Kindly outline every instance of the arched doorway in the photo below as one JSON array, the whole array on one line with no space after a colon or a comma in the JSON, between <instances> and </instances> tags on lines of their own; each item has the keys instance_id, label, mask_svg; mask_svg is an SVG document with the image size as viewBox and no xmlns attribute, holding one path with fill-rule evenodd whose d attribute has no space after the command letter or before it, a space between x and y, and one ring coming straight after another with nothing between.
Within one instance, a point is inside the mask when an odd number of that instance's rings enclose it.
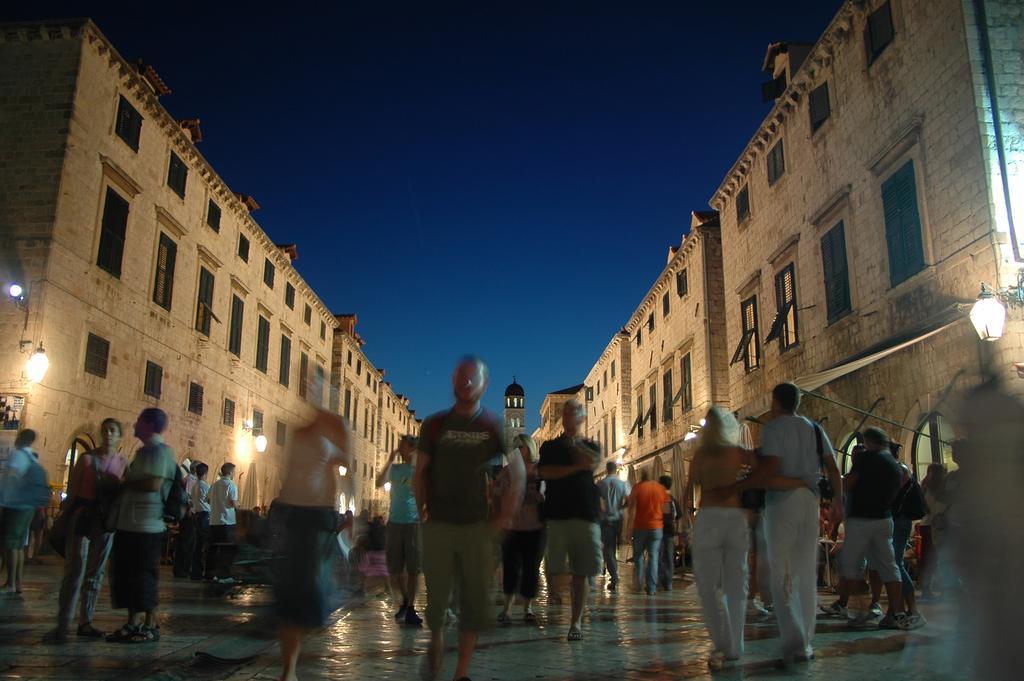
<instances>
[{"instance_id":1,"label":"arched doorway","mask_svg":"<svg viewBox=\"0 0 1024 681\"><path fill-rule=\"evenodd\" d=\"M932 412L926 416L918 427L918 432L914 435L911 451L913 470L918 480L923 480L927 472L928 465L935 463L943 464L948 472L957 468L952 458L952 443L955 437L952 427L939 412Z\"/></svg>"},{"instance_id":2,"label":"arched doorway","mask_svg":"<svg viewBox=\"0 0 1024 681\"><path fill-rule=\"evenodd\" d=\"M860 432L853 432L843 439L840 447L837 453L839 457L839 467L842 475L846 475L852 467L853 451L859 445L863 444L863 438Z\"/></svg>"},{"instance_id":3,"label":"arched doorway","mask_svg":"<svg viewBox=\"0 0 1024 681\"><path fill-rule=\"evenodd\" d=\"M67 449L59 473L59 477L61 481L61 492L66 493L69 485L71 473L78 459L82 454L94 449L96 445L93 439L89 434L82 433L75 436Z\"/></svg>"}]
</instances>

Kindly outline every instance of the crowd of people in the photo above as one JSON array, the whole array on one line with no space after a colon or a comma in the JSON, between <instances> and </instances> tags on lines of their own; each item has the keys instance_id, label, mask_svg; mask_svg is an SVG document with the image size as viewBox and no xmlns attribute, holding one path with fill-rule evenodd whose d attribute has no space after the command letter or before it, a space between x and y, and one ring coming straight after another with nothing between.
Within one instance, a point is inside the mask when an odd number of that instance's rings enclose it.
<instances>
[{"instance_id":1,"label":"crowd of people","mask_svg":"<svg viewBox=\"0 0 1024 681\"><path fill-rule=\"evenodd\" d=\"M681 502L673 496L671 476L652 480L645 471L632 489L609 461L599 482L600 447L582 436L585 410L573 400L563 407L561 436L538 445L527 435L517 435L506 453L501 423L480 404L488 383L487 365L472 356L459 362L453 374L454 405L424 421L418 437L403 436L374 482L390 494L389 518L369 521L356 570L385 576L396 603L395 619L403 625L430 628L430 645L423 659L423 678L436 678L443 663L446 624L458 621L458 654L453 679L467 681L478 637L495 624L510 626L517 599L525 624L537 622L534 606L543 569L552 603L565 583L571 599L564 638L582 642L588 594L602 574L609 592L620 590L619 553L625 520L631 520L633 590L649 597L672 589L677 564L691 557L696 590L714 649L707 663L714 671L736 663L744 655L744 626L750 616L777 620L782 667L812 659L817 615L840 617L853 626L905 630L926 625L917 605L917 586L930 598L937 579L935 547L949 531L961 476L934 464L920 485L894 454L896 444L879 428L867 428L847 474L841 476L830 441L819 424L799 414L800 390L791 384L779 384L772 392L772 418L763 428L760 448L746 447L734 414L712 407L700 432ZM78 458L58 520L65 559L56 626L46 641L67 642L78 611L77 636L126 643L159 641L158 583L169 520L179 526L174 552L174 576L230 584L239 503L233 463L224 464L211 485L209 464L190 461L186 473L162 438L168 416L150 407L135 420L133 435L142 443L130 462L118 452L124 429L114 418L101 422L102 445ZM293 434L282 489L269 511L270 524L277 527L279 561L274 583L284 679L296 679L302 637L327 623L334 606L332 563L340 545L354 545L352 513L338 513L338 466L351 467L350 438L345 420L320 409L310 423ZM32 450L35 434L26 429L0 471L0 520L8 591L18 594L31 520L49 486ZM818 607L821 530L833 536L842 528L837 601ZM112 605L127 612L125 624L106 635L92 621L109 558ZM915 585L904 559L915 521L923 544ZM867 582L870 604L863 612L853 613L851 597ZM417 608L421 575L427 589L423 616ZM503 594L496 613L492 599L496 580ZM966 444L957 442L953 457L963 458ZM888 611L879 607L884 589Z\"/></svg>"}]
</instances>

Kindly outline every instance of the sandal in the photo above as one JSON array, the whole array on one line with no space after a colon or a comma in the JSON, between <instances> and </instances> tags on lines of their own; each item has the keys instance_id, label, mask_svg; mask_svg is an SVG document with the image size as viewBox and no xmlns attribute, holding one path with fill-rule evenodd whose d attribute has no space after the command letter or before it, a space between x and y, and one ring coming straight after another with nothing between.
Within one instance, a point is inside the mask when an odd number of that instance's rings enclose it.
<instances>
[{"instance_id":1,"label":"sandal","mask_svg":"<svg viewBox=\"0 0 1024 681\"><path fill-rule=\"evenodd\" d=\"M93 626L91 622L89 623L79 625L77 629L77 636L91 638L104 638L104 633Z\"/></svg>"},{"instance_id":2,"label":"sandal","mask_svg":"<svg viewBox=\"0 0 1024 681\"><path fill-rule=\"evenodd\" d=\"M567 637L567 641L573 642L574 641L583 641L583 635L581 630L574 627L569 630Z\"/></svg>"},{"instance_id":3,"label":"sandal","mask_svg":"<svg viewBox=\"0 0 1024 681\"><path fill-rule=\"evenodd\" d=\"M137 625L125 624L121 628L106 636L106 642L125 642L140 630Z\"/></svg>"},{"instance_id":4,"label":"sandal","mask_svg":"<svg viewBox=\"0 0 1024 681\"><path fill-rule=\"evenodd\" d=\"M525 612L523 618L524 622L532 624L532 623L536 623L537 620L536 615L532 612Z\"/></svg>"},{"instance_id":5,"label":"sandal","mask_svg":"<svg viewBox=\"0 0 1024 681\"><path fill-rule=\"evenodd\" d=\"M159 632L157 627L151 628L145 626L141 626L130 636L123 642L135 644L140 643L149 643L159 641Z\"/></svg>"}]
</instances>

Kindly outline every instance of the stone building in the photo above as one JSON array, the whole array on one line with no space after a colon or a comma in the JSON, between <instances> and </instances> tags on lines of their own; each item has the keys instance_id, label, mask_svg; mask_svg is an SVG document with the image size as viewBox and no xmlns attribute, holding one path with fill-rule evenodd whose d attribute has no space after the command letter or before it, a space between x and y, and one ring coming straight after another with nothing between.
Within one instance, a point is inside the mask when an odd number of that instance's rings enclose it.
<instances>
[{"instance_id":1,"label":"stone building","mask_svg":"<svg viewBox=\"0 0 1024 681\"><path fill-rule=\"evenodd\" d=\"M330 379L337 404L333 406L348 420L353 437L354 470L346 472L349 507L358 511L368 509L375 513L386 511L388 495L375 487L375 479L390 453L397 448L398 439L403 435L418 433L415 414L409 407L409 399L396 394L390 384L384 380L384 371L376 367L362 349L365 342L356 331L357 316L353 314L337 316L338 325L334 335Z\"/></svg>"},{"instance_id":2,"label":"stone building","mask_svg":"<svg viewBox=\"0 0 1024 681\"><path fill-rule=\"evenodd\" d=\"M622 460L627 451L626 447L628 432L633 421L632 388L630 367L631 355L629 334L621 330L612 339L588 374L585 380L584 402L587 409L586 436L600 444L603 457L618 460Z\"/></svg>"},{"instance_id":3,"label":"stone building","mask_svg":"<svg viewBox=\"0 0 1024 681\"><path fill-rule=\"evenodd\" d=\"M562 411L565 404L572 399L577 399L582 403L584 385L580 384L549 393L545 397L540 408L541 425L533 432L532 436L538 448L545 442L559 437L562 432Z\"/></svg>"},{"instance_id":4,"label":"stone building","mask_svg":"<svg viewBox=\"0 0 1024 681\"><path fill-rule=\"evenodd\" d=\"M774 105L710 201L721 216L725 294L724 312L731 362L728 375L729 402L745 417L764 417L773 384L790 379L813 394L805 399L804 412L820 420L836 443L849 452L864 424L883 425L903 446L902 456L921 476L930 461L950 463L949 444L957 434L952 421L956 395L989 369L1019 385L1014 364L1024 358L1019 310L1012 310L1004 338L983 348L965 313L983 282L996 287L1019 284L1021 237L1020 189L1022 110L1021 34L1024 15L1020 2L870 0L845 2L820 38L812 46L771 44L763 65L770 79L763 92Z\"/></svg>"},{"instance_id":5,"label":"stone building","mask_svg":"<svg viewBox=\"0 0 1024 681\"><path fill-rule=\"evenodd\" d=\"M281 484L280 460L293 429L312 414L311 404L327 404L333 343L338 321L295 269L296 246L274 244L253 218L256 201L229 188L197 149L202 136L198 120L176 121L159 102L170 90L151 66L126 61L90 20L47 24L6 24L0 27L0 223L0 283L24 286L22 297L0 300L0 383L6 443L18 427L38 430L37 452L55 485L61 485L76 456L97 444L100 419L113 416L127 425L122 450L129 455L138 447L130 427L142 407L158 406L170 415L166 439L182 459L237 463L244 504L268 504ZM28 355L42 347L50 365L42 381L30 382L25 370ZM265 452L255 449L261 435L267 439Z\"/></svg>"},{"instance_id":6,"label":"stone building","mask_svg":"<svg viewBox=\"0 0 1024 681\"><path fill-rule=\"evenodd\" d=\"M525 395L523 387L513 378L513 382L505 389L503 414L505 441L505 452L512 452L512 442L516 436L525 433Z\"/></svg>"}]
</instances>

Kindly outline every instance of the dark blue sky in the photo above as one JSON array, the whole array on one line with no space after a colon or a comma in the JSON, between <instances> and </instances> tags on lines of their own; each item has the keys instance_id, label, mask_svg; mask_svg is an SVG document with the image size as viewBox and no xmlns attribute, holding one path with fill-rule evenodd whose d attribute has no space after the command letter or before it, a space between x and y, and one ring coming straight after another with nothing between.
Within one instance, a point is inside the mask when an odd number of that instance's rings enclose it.
<instances>
[{"instance_id":1,"label":"dark blue sky","mask_svg":"<svg viewBox=\"0 0 1024 681\"><path fill-rule=\"evenodd\" d=\"M287 15L179 3L123 5L14 1L4 19L91 16L124 56L149 60L174 92L161 100L176 118L200 117L205 138L199 148L233 190L252 194L263 207L255 216L274 241L298 243L300 272L334 312L357 312L366 352L423 417L449 404L451 365L468 351L483 356L493 371L487 406L500 410L502 391L515 373L526 389L530 430L545 392L578 383L664 267L668 247L681 241L693 209L707 209L707 201L769 108L760 101L761 63L769 41L815 41L840 5L840 0L789 0L777 3L593 2L347 3L318 15L304 5L277 4Z\"/></svg>"}]
</instances>

